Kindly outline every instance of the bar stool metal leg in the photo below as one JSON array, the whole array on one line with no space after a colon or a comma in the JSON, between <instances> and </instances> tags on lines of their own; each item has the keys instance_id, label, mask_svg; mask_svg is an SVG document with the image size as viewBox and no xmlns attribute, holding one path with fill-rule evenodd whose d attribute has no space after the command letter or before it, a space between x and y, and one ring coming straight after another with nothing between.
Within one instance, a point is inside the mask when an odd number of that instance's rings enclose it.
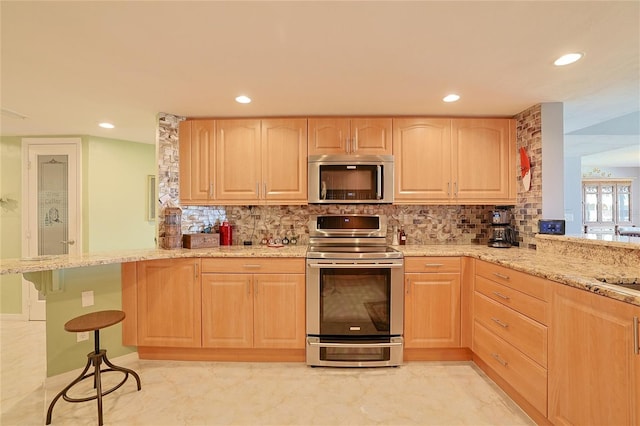
<instances>
[{"instance_id":1,"label":"bar stool metal leg","mask_svg":"<svg viewBox=\"0 0 640 426\"><path fill-rule=\"evenodd\" d=\"M132 370L112 364L108 359L106 355L106 350L99 349L99 330L95 330L94 335L95 344L94 351L87 354L88 360L84 369L80 375L60 392L56 396L49 405L46 421L46 425L51 424L52 412L55 405L61 397L68 402L84 402L96 399L97 403L99 426L103 426L103 410L102 397L114 391L122 386L127 380L130 374L134 377L137 383L137 391L141 390L141 382L137 373ZM68 396L67 393L74 385L89 377L93 377L94 387L96 390L96 395L84 398L73 398ZM124 373L124 378L115 386L103 392L101 380L101 372L118 371ZM86 373L92 364L95 370L91 373ZM103 361L108 368L102 369L101 366Z\"/></svg>"}]
</instances>

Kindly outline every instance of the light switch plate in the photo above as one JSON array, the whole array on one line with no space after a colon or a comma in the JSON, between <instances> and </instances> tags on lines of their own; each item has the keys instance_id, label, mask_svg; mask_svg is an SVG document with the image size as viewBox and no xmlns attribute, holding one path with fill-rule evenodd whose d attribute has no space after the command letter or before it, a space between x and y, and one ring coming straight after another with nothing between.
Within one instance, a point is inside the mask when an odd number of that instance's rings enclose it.
<instances>
[{"instance_id":1,"label":"light switch plate","mask_svg":"<svg viewBox=\"0 0 640 426\"><path fill-rule=\"evenodd\" d=\"M81 293L82 297L82 307L86 307L94 305L94 292L92 291L85 291Z\"/></svg>"}]
</instances>

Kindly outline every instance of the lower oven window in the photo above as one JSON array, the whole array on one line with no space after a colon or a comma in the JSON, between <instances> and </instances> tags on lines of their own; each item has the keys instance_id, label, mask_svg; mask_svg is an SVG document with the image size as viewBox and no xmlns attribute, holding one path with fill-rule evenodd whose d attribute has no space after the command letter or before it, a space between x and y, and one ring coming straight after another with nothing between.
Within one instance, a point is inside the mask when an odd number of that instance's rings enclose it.
<instances>
[{"instance_id":1,"label":"lower oven window","mask_svg":"<svg viewBox=\"0 0 640 426\"><path fill-rule=\"evenodd\" d=\"M325 361L365 362L380 361L390 361L390 348L320 348L320 360Z\"/></svg>"},{"instance_id":2,"label":"lower oven window","mask_svg":"<svg viewBox=\"0 0 640 426\"><path fill-rule=\"evenodd\" d=\"M330 335L339 336L363 336L390 335L390 299L391 273L388 268L343 268L335 269L327 268L320 271L320 334L326 336ZM363 354L364 357L372 355Z\"/></svg>"}]
</instances>

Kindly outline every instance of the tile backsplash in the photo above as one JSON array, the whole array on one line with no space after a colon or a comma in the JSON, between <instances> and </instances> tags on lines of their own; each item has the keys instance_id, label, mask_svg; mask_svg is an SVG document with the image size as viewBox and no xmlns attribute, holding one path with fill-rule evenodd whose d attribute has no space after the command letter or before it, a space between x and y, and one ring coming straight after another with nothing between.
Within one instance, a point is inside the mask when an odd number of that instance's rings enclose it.
<instances>
[{"instance_id":1,"label":"tile backsplash","mask_svg":"<svg viewBox=\"0 0 640 426\"><path fill-rule=\"evenodd\" d=\"M407 236L407 244L484 244L488 242L490 227L490 212L493 206L405 206L383 205L310 205L306 206L219 206L214 207L192 206L183 206L182 223L182 233L202 232L206 226L214 225L218 221L228 220L233 228L233 244L241 244L245 241L250 241L254 244L259 244L263 238L289 238L296 237L298 244L308 244L308 230L307 225L310 215L319 214L382 214L388 216L388 233L387 238L390 244L394 225L404 229Z\"/></svg>"}]
</instances>

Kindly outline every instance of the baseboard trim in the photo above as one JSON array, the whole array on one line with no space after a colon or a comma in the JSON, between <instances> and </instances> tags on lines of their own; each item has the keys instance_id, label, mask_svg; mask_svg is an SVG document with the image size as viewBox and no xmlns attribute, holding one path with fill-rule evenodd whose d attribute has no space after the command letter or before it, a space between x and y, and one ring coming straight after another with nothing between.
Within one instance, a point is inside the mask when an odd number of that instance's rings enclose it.
<instances>
[{"instance_id":1,"label":"baseboard trim","mask_svg":"<svg viewBox=\"0 0 640 426\"><path fill-rule=\"evenodd\" d=\"M406 361L468 361L472 360L472 351L468 348L404 348L403 359Z\"/></svg>"},{"instance_id":2,"label":"baseboard trim","mask_svg":"<svg viewBox=\"0 0 640 426\"><path fill-rule=\"evenodd\" d=\"M545 417L547 416L539 411L531 404L511 385L486 363L475 354L473 356L473 361L480 370L481 370L500 388L533 420L537 425L552 425L552 423Z\"/></svg>"},{"instance_id":3,"label":"baseboard trim","mask_svg":"<svg viewBox=\"0 0 640 426\"><path fill-rule=\"evenodd\" d=\"M140 359L159 360L202 361L270 362L305 362L305 349L257 349L253 348L241 349L217 348L180 348L158 347L138 347L138 355Z\"/></svg>"},{"instance_id":4,"label":"baseboard trim","mask_svg":"<svg viewBox=\"0 0 640 426\"><path fill-rule=\"evenodd\" d=\"M19 314L0 314L0 320L3 321L28 321L28 317L25 313L21 313Z\"/></svg>"}]
</instances>

